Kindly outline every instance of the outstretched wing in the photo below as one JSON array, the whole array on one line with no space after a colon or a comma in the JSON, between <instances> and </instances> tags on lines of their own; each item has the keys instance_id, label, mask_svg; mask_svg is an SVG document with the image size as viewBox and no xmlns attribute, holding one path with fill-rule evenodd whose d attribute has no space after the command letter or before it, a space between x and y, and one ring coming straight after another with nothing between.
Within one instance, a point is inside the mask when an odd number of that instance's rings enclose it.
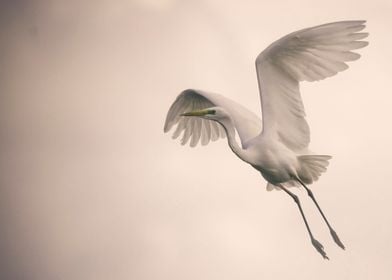
<instances>
[{"instance_id":1,"label":"outstretched wing","mask_svg":"<svg viewBox=\"0 0 392 280\"><path fill-rule=\"evenodd\" d=\"M358 33L365 28L364 21L341 21L304 29L290 34L274 42L259 55L256 60L256 65L262 108L263 122L263 133L280 141L293 150L301 150L307 147L310 141L310 134L309 127L305 119L305 113L299 89L299 82L322 80L348 68L346 62L358 59L360 55L351 51L365 46L369 43L360 40L368 36L368 33Z\"/></svg>"},{"instance_id":2,"label":"outstretched wing","mask_svg":"<svg viewBox=\"0 0 392 280\"><path fill-rule=\"evenodd\" d=\"M258 135L261 131L261 120L253 113L241 105L229 99L218 94L210 93L198 90L190 89L184 91L179 95L171 106L167 114L164 128L164 132L168 132L177 123L177 128L173 134L173 138L178 138L183 131L183 136L181 142L182 146L190 139L190 146L195 147L200 139L202 145L208 144L210 140L214 141L225 137L225 133L223 129L217 122L196 117L184 117L180 115L186 112L218 106L224 108L230 115L233 120L235 127L240 138L243 148L247 141Z\"/></svg>"}]
</instances>

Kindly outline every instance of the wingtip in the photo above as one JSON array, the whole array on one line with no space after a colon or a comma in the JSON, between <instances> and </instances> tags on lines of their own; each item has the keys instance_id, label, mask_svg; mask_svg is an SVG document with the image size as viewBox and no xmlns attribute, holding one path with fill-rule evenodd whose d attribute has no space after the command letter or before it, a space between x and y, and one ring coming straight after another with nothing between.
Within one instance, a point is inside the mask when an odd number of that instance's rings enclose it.
<instances>
[{"instance_id":1,"label":"wingtip","mask_svg":"<svg viewBox=\"0 0 392 280\"><path fill-rule=\"evenodd\" d=\"M333 22L330 24L345 24L349 25L346 27L350 27L361 26L366 27L367 20L344 20L340 21Z\"/></svg>"},{"instance_id":2,"label":"wingtip","mask_svg":"<svg viewBox=\"0 0 392 280\"><path fill-rule=\"evenodd\" d=\"M358 26L363 26L364 29L366 26L367 20L357 20L356 23Z\"/></svg>"},{"instance_id":3,"label":"wingtip","mask_svg":"<svg viewBox=\"0 0 392 280\"><path fill-rule=\"evenodd\" d=\"M350 22L355 23L359 25L365 24L367 21L368 20L349 20L346 22Z\"/></svg>"},{"instance_id":4,"label":"wingtip","mask_svg":"<svg viewBox=\"0 0 392 280\"><path fill-rule=\"evenodd\" d=\"M166 133L170 131L171 127L172 126L168 126L170 125L166 122L163 129L164 133Z\"/></svg>"},{"instance_id":5,"label":"wingtip","mask_svg":"<svg viewBox=\"0 0 392 280\"><path fill-rule=\"evenodd\" d=\"M362 32L357 34L360 34L364 37L361 39L367 38L369 36L369 32Z\"/></svg>"}]
</instances>

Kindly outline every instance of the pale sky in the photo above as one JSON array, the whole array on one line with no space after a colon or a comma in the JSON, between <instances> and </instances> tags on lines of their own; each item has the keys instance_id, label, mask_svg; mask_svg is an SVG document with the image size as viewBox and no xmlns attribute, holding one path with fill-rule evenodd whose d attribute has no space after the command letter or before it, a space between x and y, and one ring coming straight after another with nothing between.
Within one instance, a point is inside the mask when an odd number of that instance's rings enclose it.
<instances>
[{"instance_id":1,"label":"pale sky","mask_svg":"<svg viewBox=\"0 0 392 280\"><path fill-rule=\"evenodd\" d=\"M289 279L379 279L392 279L392 191L389 179L392 154L391 143L392 98L391 75L392 51L391 27L392 4L391 0L353 1L330 0L264 1L179 1L175 0L93 1L1 1L0 8L0 142L0 278L28 280L85 280L132 279L136 280ZM300 215L292 199L282 192L266 192L265 181L258 172L235 157L223 139L203 147L182 146L162 131L167 109L184 88L197 88L220 93L237 101L256 113L260 111L254 59L271 42L292 31L329 22L366 19L370 45L359 51L363 58L350 64L350 69L325 81L302 85L302 94L311 130L311 150L333 156L327 172L311 187L328 217L348 249L344 252L334 244L318 212L304 191L297 190L316 238L323 243L331 261L324 261L311 245Z\"/></svg>"}]
</instances>

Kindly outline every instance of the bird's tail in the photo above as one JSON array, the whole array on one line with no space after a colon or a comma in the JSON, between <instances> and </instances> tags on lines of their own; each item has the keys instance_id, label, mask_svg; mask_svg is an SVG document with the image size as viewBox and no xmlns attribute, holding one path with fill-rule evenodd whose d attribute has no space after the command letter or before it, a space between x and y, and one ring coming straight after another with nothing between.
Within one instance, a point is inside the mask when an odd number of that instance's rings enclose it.
<instances>
[{"instance_id":1,"label":"bird's tail","mask_svg":"<svg viewBox=\"0 0 392 280\"><path fill-rule=\"evenodd\" d=\"M329 164L328 159L329 161L332 157L328 155L301 155L297 157L300 165L300 167L297 173L298 173L299 179L306 184L310 184L317 180L321 174L322 173L326 171Z\"/></svg>"},{"instance_id":2,"label":"bird's tail","mask_svg":"<svg viewBox=\"0 0 392 280\"><path fill-rule=\"evenodd\" d=\"M329 164L328 159L329 161L332 157L328 155L299 155L298 159L300 167L297 173L301 181L306 184L310 184L317 180L321 174L326 171ZM280 184L287 188L294 187L302 187L298 180L291 180ZM277 190L281 190L281 188L272 184L273 183L268 183L266 187L267 191Z\"/></svg>"}]
</instances>

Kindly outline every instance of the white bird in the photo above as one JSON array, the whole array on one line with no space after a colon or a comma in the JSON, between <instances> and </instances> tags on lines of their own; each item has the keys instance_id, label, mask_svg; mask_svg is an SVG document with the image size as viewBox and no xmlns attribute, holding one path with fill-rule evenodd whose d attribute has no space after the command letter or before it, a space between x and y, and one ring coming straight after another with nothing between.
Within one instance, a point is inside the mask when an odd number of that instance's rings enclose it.
<instances>
[{"instance_id":1,"label":"white bird","mask_svg":"<svg viewBox=\"0 0 392 280\"><path fill-rule=\"evenodd\" d=\"M281 189L290 195L298 206L313 245L324 258L328 259L322 244L314 238L302 209L298 197L287 188L294 186L303 186L317 207L328 227L332 237L338 246L345 248L323 213L312 192L306 185L315 182L326 169L331 156L314 154L308 149L310 134L299 89L299 81L318 81L334 75L348 68L347 61L357 60L361 55L351 51L367 46L368 42L360 40L367 37L368 33L359 32L365 28L365 21L341 21L308 28L291 33L274 42L259 54L255 62L259 87L262 111L262 119L239 104L223 96L199 90L188 89L179 94L167 113L164 131L167 132L177 123L173 138L178 138L183 131L181 143L186 144L190 138L190 146L194 147L200 141L203 146L227 135L229 147L239 158L259 171L267 182L267 190ZM236 132L241 140L241 146L236 142Z\"/></svg>"}]
</instances>

